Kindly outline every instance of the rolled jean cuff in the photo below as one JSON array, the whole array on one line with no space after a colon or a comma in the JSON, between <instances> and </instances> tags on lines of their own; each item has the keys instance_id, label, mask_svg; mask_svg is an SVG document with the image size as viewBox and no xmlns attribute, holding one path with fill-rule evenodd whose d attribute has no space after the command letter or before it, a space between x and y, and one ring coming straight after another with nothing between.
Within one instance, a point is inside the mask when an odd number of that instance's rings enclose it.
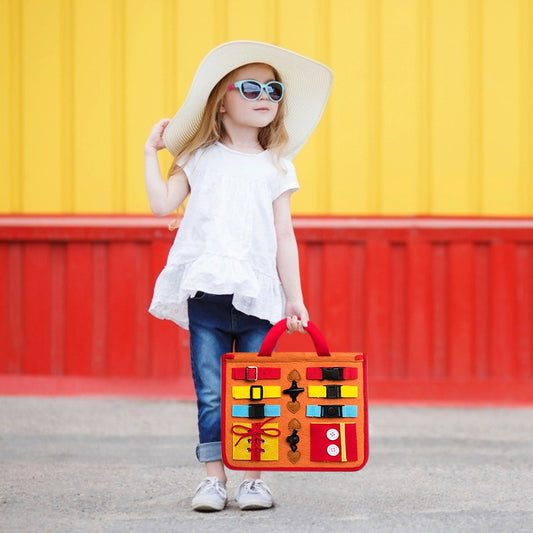
<instances>
[{"instance_id":1,"label":"rolled jean cuff","mask_svg":"<svg viewBox=\"0 0 533 533\"><path fill-rule=\"evenodd\" d=\"M199 461L205 463L205 462L218 461L222 460L222 448L220 440L219 442L215 442L203 443L198 444L196 450L196 455Z\"/></svg>"}]
</instances>

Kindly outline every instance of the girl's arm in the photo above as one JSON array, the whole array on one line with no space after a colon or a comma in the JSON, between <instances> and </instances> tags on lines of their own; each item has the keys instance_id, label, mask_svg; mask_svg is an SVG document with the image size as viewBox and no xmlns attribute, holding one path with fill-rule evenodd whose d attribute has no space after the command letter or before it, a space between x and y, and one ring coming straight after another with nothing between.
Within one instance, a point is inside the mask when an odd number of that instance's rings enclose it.
<instances>
[{"instance_id":1,"label":"girl's arm","mask_svg":"<svg viewBox=\"0 0 533 533\"><path fill-rule=\"evenodd\" d=\"M273 203L275 227L277 239L277 267L287 300L285 312L287 317L287 328L289 333L295 331L304 332L303 327L307 327L309 318L308 312L304 304L300 278L298 251L292 223L290 208L291 191L287 191L278 197Z\"/></svg>"},{"instance_id":2,"label":"girl's arm","mask_svg":"<svg viewBox=\"0 0 533 533\"><path fill-rule=\"evenodd\" d=\"M145 184L149 201L150 208L155 215L159 216L163 216L167 215L179 207L191 190L185 174L181 169L175 174L173 174L166 182L162 177L157 156L157 151L165 147L162 137L165 129L170 121L169 119L163 119L154 125L145 144L144 151L145 175Z\"/></svg>"}]
</instances>

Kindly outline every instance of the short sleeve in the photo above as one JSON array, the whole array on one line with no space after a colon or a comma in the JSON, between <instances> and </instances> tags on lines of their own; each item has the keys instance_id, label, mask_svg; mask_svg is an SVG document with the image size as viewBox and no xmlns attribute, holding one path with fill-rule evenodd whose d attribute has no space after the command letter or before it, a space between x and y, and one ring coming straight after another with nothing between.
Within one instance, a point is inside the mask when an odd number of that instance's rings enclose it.
<instances>
[{"instance_id":1,"label":"short sleeve","mask_svg":"<svg viewBox=\"0 0 533 533\"><path fill-rule=\"evenodd\" d=\"M286 171L279 171L279 177L277 190L274 191L273 200L274 200L284 193L288 191L292 193L296 192L300 188L296 174L295 168L292 162L287 159L281 160L282 166Z\"/></svg>"},{"instance_id":2,"label":"short sleeve","mask_svg":"<svg viewBox=\"0 0 533 533\"><path fill-rule=\"evenodd\" d=\"M194 172L199 160L201 154L204 150L198 149L194 153L184 160L178 161L178 165L185 173L188 181L191 183L191 179L193 178Z\"/></svg>"}]
</instances>

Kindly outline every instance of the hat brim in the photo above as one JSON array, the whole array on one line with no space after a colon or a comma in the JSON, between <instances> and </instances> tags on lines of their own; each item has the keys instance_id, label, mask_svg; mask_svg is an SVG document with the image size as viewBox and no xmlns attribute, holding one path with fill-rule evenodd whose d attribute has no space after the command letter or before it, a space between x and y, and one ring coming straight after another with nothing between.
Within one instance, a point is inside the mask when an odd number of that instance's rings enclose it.
<instances>
[{"instance_id":1,"label":"hat brim","mask_svg":"<svg viewBox=\"0 0 533 533\"><path fill-rule=\"evenodd\" d=\"M180 152L192 138L198 129L209 94L218 81L231 71L250 63L265 63L275 68L279 73L286 88L285 97L286 105L285 124L289 140L283 156L289 159L293 159L316 127L322 115L330 93L333 77L332 72L326 65L291 51L267 43L252 41L232 41L221 45L209 52L198 68L185 101L177 113L168 124L163 137L167 149L174 155Z\"/></svg>"}]
</instances>

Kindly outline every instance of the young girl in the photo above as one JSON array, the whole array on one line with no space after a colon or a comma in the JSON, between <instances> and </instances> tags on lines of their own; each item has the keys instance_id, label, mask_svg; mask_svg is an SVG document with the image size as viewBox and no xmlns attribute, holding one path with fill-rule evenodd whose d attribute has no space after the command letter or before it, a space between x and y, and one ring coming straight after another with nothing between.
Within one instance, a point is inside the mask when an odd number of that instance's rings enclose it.
<instances>
[{"instance_id":1,"label":"young girl","mask_svg":"<svg viewBox=\"0 0 533 533\"><path fill-rule=\"evenodd\" d=\"M222 510L226 504L226 477L222 460L221 435L221 355L230 351L257 352L270 326L286 316L288 332L303 332L309 319L300 284L297 247L291 220L290 197L299 187L291 160L303 145L317 124L328 98L332 77L331 72L326 66L282 48L260 42L236 41L219 46L209 53L199 67L186 100L174 118L160 120L152 129L145 145L145 183L151 209L155 215L164 216L178 208L190 193L187 208L164 269L157 280L150 311L155 317L172 320L190 331L191 363L198 405L199 443L196 456L206 467L206 477L199 486L192 500L192 509L207 511ZM270 490L260 479L260 472L250 470L237 490L235 498L241 509L269 508L273 504ZM162 179L156 152L165 147L175 156L166 181Z\"/></svg>"}]
</instances>

